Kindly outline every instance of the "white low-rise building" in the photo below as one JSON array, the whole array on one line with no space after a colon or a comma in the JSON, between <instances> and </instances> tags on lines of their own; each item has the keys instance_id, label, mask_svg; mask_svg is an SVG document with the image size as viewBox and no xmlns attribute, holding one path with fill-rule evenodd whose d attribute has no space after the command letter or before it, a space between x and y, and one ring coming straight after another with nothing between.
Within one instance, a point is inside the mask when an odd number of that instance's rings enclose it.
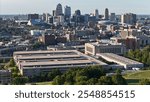
<instances>
[{"instance_id":1,"label":"white low-rise building","mask_svg":"<svg viewBox=\"0 0 150 102\"><path fill-rule=\"evenodd\" d=\"M120 43L102 43L97 42L93 43L86 43L85 46L85 54L94 55L96 55L98 53L111 53L120 54L124 54L126 52L126 48L125 45L124 45Z\"/></svg>"},{"instance_id":2,"label":"white low-rise building","mask_svg":"<svg viewBox=\"0 0 150 102\"><path fill-rule=\"evenodd\" d=\"M118 54L108 53L97 53L96 56L98 56L110 62L113 62L118 64L124 66L125 69L139 68L143 68L144 66L144 64L130 59L128 58L126 58L122 56L116 55Z\"/></svg>"}]
</instances>

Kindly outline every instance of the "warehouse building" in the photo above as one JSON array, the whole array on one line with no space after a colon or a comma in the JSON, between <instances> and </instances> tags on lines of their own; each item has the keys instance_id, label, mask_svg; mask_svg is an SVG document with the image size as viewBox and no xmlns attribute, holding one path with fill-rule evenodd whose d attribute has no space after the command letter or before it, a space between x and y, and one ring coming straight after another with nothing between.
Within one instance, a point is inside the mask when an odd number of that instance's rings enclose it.
<instances>
[{"instance_id":1,"label":"warehouse building","mask_svg":"<svg viewBox=\"0 0 150 102\"><path fill-rule=\"evenodd\" d=\"M108 53L99 53L95 55L98 56L110 62L113 62L118 64L124 66L125 69L141 68L145 67L144 66L144 64L130 59L126 58L122 56L116 55L118 54Z\"/></svg>"},{"instance_id":2,"label":"warehouse building","mask_svg":"<svg viewBox=\"0 0 150 102\"><path fill-rule=\"evenodd\" d=\"M18 52L14 52L14 53L13 57L22 75L27 76L39 75L40 73L44 72L46 73L51 71L56 68L63 72L69 69L70 68L74 68L81 67L81 68L89 66L96 65L107 66L107 64L95 59L80 52L75 50L58 50L56 51L30 51Z\"/></svg>"}]
</instances>

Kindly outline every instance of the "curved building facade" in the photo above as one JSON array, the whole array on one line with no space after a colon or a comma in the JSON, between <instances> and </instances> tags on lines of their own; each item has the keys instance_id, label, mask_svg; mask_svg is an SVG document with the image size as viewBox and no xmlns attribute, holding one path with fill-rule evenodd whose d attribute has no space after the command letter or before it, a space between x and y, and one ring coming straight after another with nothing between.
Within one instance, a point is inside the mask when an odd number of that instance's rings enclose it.
<instances>
[{"instance_id":1,"label":"curved building facade","mask_svg":"<svg viewBox=\"0 0 150 102\"><path fill-rule=\"evenodd\" d=\"M107 7L105 10L105 20L109 20L109 11Z\"/></svg>"}]
</instances>

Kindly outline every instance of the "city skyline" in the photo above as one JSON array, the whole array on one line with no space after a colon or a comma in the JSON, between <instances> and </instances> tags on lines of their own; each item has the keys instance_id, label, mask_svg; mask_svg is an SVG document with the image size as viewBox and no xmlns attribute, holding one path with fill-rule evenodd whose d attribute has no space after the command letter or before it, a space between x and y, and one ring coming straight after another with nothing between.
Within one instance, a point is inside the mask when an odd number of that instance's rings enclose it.
<instances>
[{"instance_id":1,"label":"city skyline","mask_svg":"<svg viewBox=\"0 0 150 102\"><path fill-rule=\"evenodd\" d=\"M0 14L22 14L37 13L41 14L46 12L51 14L53 9L54 10L55 10L58 3L61 3L63 8L63 14L64 12L64 7L67 5L71 7L72 13L73 14L75 10L80 9L82 14L90 13L94 13L94 10L97 9L99 10L99 14L104 14L105 10L105 8L107 8L109 9L109 13L115 12L117 14L121 14L130 12L138 14L150 14L149 8L150 9L149 5L150 1L145 0L139 1L141 0L109 0L109 2L104 0L86 0L86 3L85 1L75 0L77 1L69 0L65 1L65 0L30 0L21 0L21 3L20 0L1 0L0 3ZM32 5L35 4L37 5Z\"/></svg>"}]
</instances>

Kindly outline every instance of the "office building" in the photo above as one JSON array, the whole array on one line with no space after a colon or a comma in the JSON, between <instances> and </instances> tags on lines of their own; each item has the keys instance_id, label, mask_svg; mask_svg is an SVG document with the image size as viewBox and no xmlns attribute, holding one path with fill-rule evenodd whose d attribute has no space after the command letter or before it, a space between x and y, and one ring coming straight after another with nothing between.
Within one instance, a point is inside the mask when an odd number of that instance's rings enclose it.
<instances>
[{"instance_id":1,"label":"office building","mask_svg":"<svg viewBox=\"0 0 150 102\"><path fill-rule=\"evenodd\" d=\"M97 18L95 19L99 19L99 13L98 9L95 9L94 14L94 16Z\"/></svg>"},{"instance_id":2,"label":"office building","mask_svg":"<svg viewBox=\"0 0 150 102\"><path fill-rule=\"evenodd\" d=\"M75 12L75 16L80 16L81 15L81 11L80 10L76 10Z\"/></svg>"},{"instance_id":3,"label":"office building","mask_svg":"<svg viewBox=\"0 0 150 102\"><path fill-rule=\"evenodd\" d=\"M131 36L127 36L126 38L118 37L112 37L111 40L117 43L121 43L125 45L127 50L129 49L136 50L134 49L139 49L140 47L140 43L138 38Z\"/></svg>"},{"instance_id":4,"label":"office building","mask_svg":"<svg viewBox=\"0 0 150 102\"><path fill-rule=\"evenodd\" d=\"M67 6L65 6L64 11L64 15L67 17L71 17L71 7Z\"/></svg>"},{"instance_id":5,"label":"office building","mask_svg":"<svg viewBox=\"0 0 150 102\"><path fill-rule=\"evenodd\" d=\"M116 17L115 13L111 13L110 16L110 21L116 21Z\"/></svg>"},{"instance_id":6,"label":"office building","mask_svg":"<svg viewBox=\"0 0 150 102\"><path fill-rule=\"evenodd\" d=\"M126 49L124 45L120 43L105 43L95 42L93 43L86 43L85 46L85 54L94 55L96 55L98 53L111 53L120 54L124 54L126 51Z\"/></svg>"},{"instance_id":7,"label":"office building","mask_svg":"<svg viewBox=\"0 0 150 102\"><path fill-rule=\"evenodd\" d=\"M124 23L133 25L136 24L136 14L131 13L127 13L122 15L121 16L121 23L124 24Z\"/></svg>"},{"instance_id":8,"label":"office building","mask_svg":"<svg viewBox=\"0 0 150 102\"><path fill-rule=\"evenodd\" d=\"M42 17L42 21L46 21L46 13L43 13Z\"/></svg>"},{"instance_id":9,"label":"office building","mask_svg":"<svg viewBox=\"0 0 150 102\"><path fill-rule=\"evenodd\" d=\"M104 14L105 20L109 20L109 11L107 7L105 10L105 16Z\"/></svg>"},{"instance_id":10,"label":"office building","mask_svg":"<svg viewBox=\"0 0 150 102\"><path fill-rule=\"evenodd\" d=\"M52 16L48 13L46 13L46 21L48 24L49 21L49 17Z\"/></svg>"},{"instance_id":11,"label":"office building","mask_svg":"<svg viewBox=\"0 0 150 102\"><path fill-rule=\"evenodd\" d=\"M59 3L56 8L56 16L64 15L63 14L62 5Z\"/></svg>"},{"instance_id":12,"label":"office building","mask_svg":"<svg viewBox=\"0 0 150 102\"><path fill-rule=\"evenodd\" d=\"M39 19L39 14L28 14L28 20L37 19Z\"/></svg>"},{"instance_id":13,"label":"office building","mask_svg":"<svg viewBox=\"0 0 150 102\"><path fill-rule=\"evenodd\" d=\"M141 47L143 47L149 45L150 45L150 37L142 32L142 30L134 29L123 29L125 30L121 30L119 36L113 37L110 39L116 42L125 44L127 49L134 49L132 50L139 49Z\"/></svg>"},{"instance_id":14,"label":"office building","mask_svg":"<svg viewBox=\"0 0 150 102\"><path fill-rule=\"evenodd\" d=\"M52 14L53 17L56 16L56 10L54 10L53 9Z\"/></svg>"},{"instance_id":15,"label":"office building","mask_svg":"<svg viewBox=\"0 0 150 102\"><path fill-rule=\"evenodd\" d=\"M51 35L41 34L43 35L39 37L39 42L41 42L46 45L55 45L56 43L55 39L55 35Z\"/></svg>"},{"instance_id":16,"label":"office building","mask_svg":"<svg viewBox=\"0 0 150 102\"><path fill-rule=\"evenodd\" d=\"M107 64L104 63L96 59L86 55L78 51L74 50L59 50L55 51L28 51L14 52L13 56L14 60L16 63L22 75L27 76L39 75L41 73L46 73L50 72L55 69L59 69L60 71L64 72L69 69L72 68L83 68L88 66L99 65L104 66L102 67L107 67Z\"/></svg>"}]
</instances>

